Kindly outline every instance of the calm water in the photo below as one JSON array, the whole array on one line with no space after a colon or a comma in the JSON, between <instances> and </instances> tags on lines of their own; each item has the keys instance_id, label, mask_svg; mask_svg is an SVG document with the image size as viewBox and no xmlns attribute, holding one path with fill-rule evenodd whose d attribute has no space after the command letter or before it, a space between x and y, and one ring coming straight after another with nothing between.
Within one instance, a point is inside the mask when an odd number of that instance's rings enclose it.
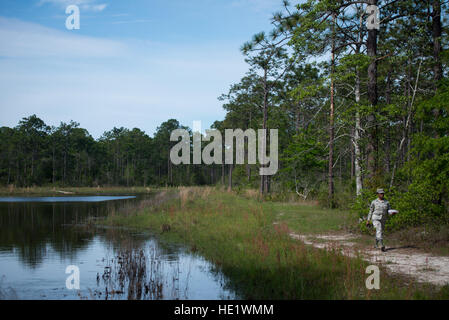
<instances>
[{"instance_id":1,"label":"calm water","mask_svg":"<svg viewBox=\"0 0 449 320\"><path fill-rule=\"evenodd\" d=\"M76 196L71 197L0 197L0 203L3 202L45 202L49 203L60 202L100 202L118 200L130 199L137 198L134 196L82 196L84 197Z\"/></svg>"},{"instance_id":2,"label":"calm water","mask_svg":"<svg viewBox=\"0 0 449 320\"><path fill-rule=\"evenodd\" d=\"M171 299L233 299L238 298L232 291L226 288L224 278L210 263L178 246L163 243L150 234L134 233L126 230L113 228L97 228L85 222L125 209L143 200L139 197L72 197L42 198L0 198L0 299ZM71 275L65 273L68 265L78 266L80 273L80 290L69 290L66 286L66 279Z\"/></svg>"}]
</instances>

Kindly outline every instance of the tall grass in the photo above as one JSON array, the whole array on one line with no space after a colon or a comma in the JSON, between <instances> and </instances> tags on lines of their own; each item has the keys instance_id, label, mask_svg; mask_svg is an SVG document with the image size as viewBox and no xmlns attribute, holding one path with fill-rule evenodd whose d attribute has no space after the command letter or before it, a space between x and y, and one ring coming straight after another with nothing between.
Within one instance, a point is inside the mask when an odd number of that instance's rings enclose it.
<instances>
[{"instance_id":1,"label":"tall grass","mask_svg":"<svg viewBox=\"0 0 449 320\"><path fill-rule=\"evenodd\" d=\"M438 289L429 285L419 285L408 279L401 279L389 276L383 270L381 281L381 290L370 291L365 288L367 263L359 258L351 258L341 254L336 246L330 251L311 248L288 236L291 231L286 221L275 224L281 210L296 208L277 205L271 202L265 202L210 188L179 188L179 196L159 205L140 209L130 215L109 217L107 223L113 225L123 225L152 230L160 233L163 238L181 242L211 261L228 277L230 286L247 299L399 299L422 298L442 298L446 297Z\"/></svg>"}]
</instances>

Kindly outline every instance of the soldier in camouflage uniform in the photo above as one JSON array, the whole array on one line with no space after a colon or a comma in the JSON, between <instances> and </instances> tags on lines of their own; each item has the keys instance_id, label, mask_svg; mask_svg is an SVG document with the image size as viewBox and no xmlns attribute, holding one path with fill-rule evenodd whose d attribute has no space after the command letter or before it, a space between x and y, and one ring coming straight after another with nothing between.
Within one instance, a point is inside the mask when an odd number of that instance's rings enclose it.
<instances>
[{"instance_id":1,"label":"soldier in camouflage uniform","mask_svg":"<svg viewBox=\"0 0 449 320\"><path fill-rule=\"evenodd\" d=\"M384 199L384 189L378 189L377 192L378 198L373 201L370 206L370 209L367 220L367 225L369 225L371 220L376 231L376 239L375 248L379 248L379 244L381 246L381 250L385 253L385 247L383 243L383 232L386 220L389 214L390 207L390 203Z\"/></svg>"}]
</instances>

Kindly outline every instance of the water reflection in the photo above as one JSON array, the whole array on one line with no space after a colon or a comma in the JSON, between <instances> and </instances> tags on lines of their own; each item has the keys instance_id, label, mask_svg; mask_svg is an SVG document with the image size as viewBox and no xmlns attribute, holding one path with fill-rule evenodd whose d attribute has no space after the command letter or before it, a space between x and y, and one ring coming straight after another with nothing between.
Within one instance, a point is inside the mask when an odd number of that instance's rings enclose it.
<instances>
[{"instance_id":1,"label":"water reflection","mask_svg":"<svg viewBox=\"0 0 449 320\"><path fill-rule=\"evenodd\" d=\"M226 289L225 280L220 273L212 271L212 266L202 258L186 252L183 248L160 242L149 234L132 233L128 230L113 228L97 228L88 222L138 205L149 199L141 196L135 198L119 199L119 201L83 202L0 202L0 277L0 299L4 297L26 299L213 299L231 299L236 297L234 293ZM81 291L68 291L65 286L66 277L65 268L69 265L78 265L81 273Z\"/></svg>"},{"instance_id":2,"label":"water reflection","mask_svg":"<svg viewBox=\"0 0 449 320\"><path fill-rule=\"evenodd\" d=\"M14 203L21 202L51 202L49 203L62 202L66 203L69 202L102 202L106 201L119 200L130 199L137 198L134 196L78 196L64 197L59 197L0 197L0 202Z\"/></svg>"},{"instance_id":3,"label":"water reflection","mask_svg":"<svg viewBox=\"0 0 449 320\"><path fill-rule=\"evenodd\" d=\"M0 251L4 252L14 250L18 255L22 263L32 268L38 266L43 260L50 249L60 254L60 258L75 258L78 251L86 247L94 235L84 231L75 229L70 225L83 223L94 217L105 217L108 213L115 212L138 200L133 198L116 202L70 202L66 203L58 202L54 203L34 202L0 203Z\"/></svg>"}]
</instances>

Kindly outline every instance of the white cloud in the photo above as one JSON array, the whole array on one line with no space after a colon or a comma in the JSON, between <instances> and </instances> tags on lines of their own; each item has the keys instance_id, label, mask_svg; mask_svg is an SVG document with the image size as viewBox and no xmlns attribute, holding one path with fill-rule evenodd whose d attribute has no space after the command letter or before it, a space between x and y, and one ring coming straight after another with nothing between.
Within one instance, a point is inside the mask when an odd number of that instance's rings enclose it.
<instances>
[{"instance_id":1,"label":"white cloud","mask_svg":"<svg viewBox=\"0 0 449 320\"><path fill-rule=\"evenodd\" d=\"M133 20L125 20L112 22L112 24L126 24L141 23L145 23L152 22L152 20L148 19L137 19Z\"/></svg>"},{"instance_id":2,"label":"white cloud","mask_svg":"<svg viewBox=\"0 0 449 320\"><path fill-rule=\"evenodd\" d=\"M63 8L65 8L70 5L75 5L79 6L82 10L90 11L99 12L103 11L108 5L105 3L99 3L98 4L96 0L39 0L41 1L37 4L39 5L43 5L48 3L51 4L59 6Z\"/></svg>"},{"instance_id":3,"label":"white cloud","mask_svg":"<svg viewBox=\"0 0 449 320\"><path fill-rule=\"evenodd\" d=\"M129 39L118 41L77 35L68 31L59 31L19 20L0 17L0 56L8 59L0 59L0 86L3 90L0 96L0 125L15 126L20 119L35 113L50 125L58 125L60 121L76 120L96 137L115 126L138 127L151 134L159 124L170 118L179 119L181 123L190 126L193 120L202 120L205 128L225 115L217 96L227 91L230 84L238 80L247 69L239 51L240 43L224 43L220 41L204 43L174 44Z\"/></svg>"},{"instance_id":4,"label":"white cloud","mask_svg":"<svg viewBox=\"0 0 449 320\"><path fill-rule=\"evenodd\" d=\"M32 23L24 22L20 20L0 17L0 56L13 58L22 57L33 57L37 58L48 57L57 57L65 59L83 57L87 58L114 57L124 55L127 50L125 44L115 41L78 35L68 31L60 31L44 27L40 25Z\"/></svg>"},{"instance_id":5,"label":"white cloud","mask_svg":"<svg viewBox=\"0 0 449 320\"><path fill-rule=\"evenodd\" d=\"M100 12L104 10L107 6L107 4L100 4L96 5L92 5L90 6L93 11Z\"/></svg>"}]
</instances>

